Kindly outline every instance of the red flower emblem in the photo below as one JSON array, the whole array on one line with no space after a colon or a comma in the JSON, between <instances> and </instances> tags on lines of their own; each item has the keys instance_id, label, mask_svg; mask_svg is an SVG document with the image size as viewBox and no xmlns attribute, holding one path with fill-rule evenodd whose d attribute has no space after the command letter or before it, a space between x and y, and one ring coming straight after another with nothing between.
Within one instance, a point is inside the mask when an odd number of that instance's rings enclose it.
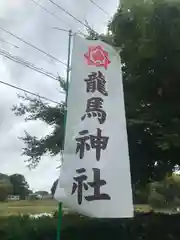
<instances>
[{"instance_id":1,"label":"red flower emblem","mask_svg":"<svg viewBox=\"0 0 180 240\"><path fill-rule=\"evenodd\" d=\"M88 48L88 52L85 54L84 55L85 59L86 58L88 66L89 65L93 65L97 67L104 67L106 70L108 66L111 62L109 59L108 52L105 51L101 45L97 45L99 46L91 46Z\"/></svg>"}]
</instances>

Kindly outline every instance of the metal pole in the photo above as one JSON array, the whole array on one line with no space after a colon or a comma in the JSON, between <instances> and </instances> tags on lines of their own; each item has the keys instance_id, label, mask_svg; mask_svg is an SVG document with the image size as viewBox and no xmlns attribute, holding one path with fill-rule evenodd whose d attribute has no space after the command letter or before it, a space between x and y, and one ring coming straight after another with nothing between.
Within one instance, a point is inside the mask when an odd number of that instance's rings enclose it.
<instances>
[{"instance_id":1,"label":"metal pole","mask_svg":"<svg viewBox=\"0 0 180 240\"><path fill-rule=\"evenodd\" d=\"M70 66L70 63L71 49L72 31L73 30L69 30L68 48L68 52L67 67L66 85L66 89L65 104L64 121L64 130L66 127L67 110L68 89L69 87ZM61 240L61 233L62 221L63 211L62 207L62 203L59 203L58 214L58 223L57 236L57 240Z\"/></svg>"}]
</instances>

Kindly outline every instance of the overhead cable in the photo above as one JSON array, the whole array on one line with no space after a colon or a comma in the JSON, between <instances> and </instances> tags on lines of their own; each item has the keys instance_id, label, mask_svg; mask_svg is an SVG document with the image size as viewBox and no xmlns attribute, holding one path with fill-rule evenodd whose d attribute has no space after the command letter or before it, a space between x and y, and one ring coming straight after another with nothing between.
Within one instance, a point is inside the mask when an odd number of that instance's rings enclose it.
<instances>
[{"instance_id":1,"label":"overhead cable","mask_svg":"<svg viewBox=\"0 0 180 240\"><path fill-rule=\"evenodd\" d=\"M55 14L49 10L49 9L45 7L41 4L34 0L29 0L31 1L42 9L47 13L58 20L58 21L62 23L63 22L68 25L70 25L68 23L61 19ZM57 28L59 27L54 27L52 28L57 29L63 31L68 32L68 30ZM86 36L84 33L79 30L78 29L78 33L82 35L82 36Z\"/></svg>"},{"instance_id":2,"label":"overhead cable","mask_svg":"<svg viewBox=\"0 0 180 240\"><path fill-rule=\"evenodd\" d=\"M39 68L37 67L33 64L27 61L22 59L22 58L15 56L14 56L8 52L2 49L0 49L0 55L1 55L17 63L22 64L22 65L31 69L44 75L57 81L59 81L59 78L54 75L53 74L48 72L42 68Z\"/></svg>"},{"instance_id":3,"label":"overhead cable","mask_svg":"<svg viewBox=\"0 0 180 240\"><path fill-rule=\"evenodd\" d=\"M0 83L12 88L16 89L20 91L24 91L23 92L34 96L47 101L57 104L62 104L60 103L55 101L40 95L30 91L16 86L0 80Z\"/></svg>"},{"instance_id":4,"label":"overhead cable","mask_svg":"<svg viewBox=\"0 0 180 240\"><path fill-rule=\"evenodd\" d=\"M86 28L92 31L98 35L99 35L96 31L92 29L82 21L76 17L71 13L67 10L52 0L47 0L57 7L62 11L71 17L76 21L82 25Z\"/></svg>"},{"instance_id":5,"label":"overhead cable","mask_svg":"<svg viewBox=\"0 0 180 240\"><path fill-rule=\"evenodd\" d=\"M0 41L12 46L16 48L20 48L18 46L11 43L7 41L2 38L0 38Z\"/></svg>"},{"instance_id":6,"label":"overhead cable","mask_svg":"<svg viewBox=\"0 0 180 240\"><path fill-rule=\"evenodd\" d=\"M34 0L29 0L31 1L42 9L49 14L58 20L58 21L63 22L66 24L67 24L64 20L60 19L57 15L52 12L47 8L43 6L43 5L38 2Z\"/></svg>"},{"instance_id":7,"label":"overhead cable","mask_svg":"<svg viewBox=\"0 0 180 240\"><path fill-rule=\"evenodd\" d=\"M0 30L1 30L14 37L20 41L33 48L47 56L64 65L67 66L67 64L57 58L41 49L30 43L20 37L13 33L8 30L5 29L0 26Z\"/></svg>"},{"instance_id":8,"label":"overhead cable","mask_svg":"<svg viewBox=\"0 0 180 240\"><path fill-rule=\"evenodd\" d=\"M92 0L87 0L89 1L99 9L106 15L109 17L110 17L109 13L105 10L99 5L94 1Z\"/></svg>"}]
</instances>

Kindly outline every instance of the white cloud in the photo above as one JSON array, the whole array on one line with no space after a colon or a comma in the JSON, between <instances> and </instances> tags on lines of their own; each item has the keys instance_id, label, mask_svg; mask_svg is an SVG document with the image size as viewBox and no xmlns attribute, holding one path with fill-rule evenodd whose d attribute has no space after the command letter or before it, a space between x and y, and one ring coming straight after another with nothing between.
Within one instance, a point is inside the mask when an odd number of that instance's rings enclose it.
<instances>
[{"instance_id":1,"label":"white cloud","mask_svg":"<svg viewBox=\"0 0 180 240\"><path fill-rule=\"evenodd\" d=\"M50 10L57 14L59 18L63 20L61 23L38 7L29 0L0 0L0 25L13 32L42 49L50 53L66 63L67 57L67 50L68 38L67 33L51 29L55 27L68 29L71 28L75 31L80 30L85 32L85 28L54 6L47 0L38 1ZM33 189L45 189L49 190L53 182L58 177L58 172L56 169L60 155L53 159L47 156L44 156L41 163L38 168L33 171L29 171L24 163L25 157L21 155L23 144L17 137L23 135L24 130L28 130L30 133L41 136L50 131L45 124L38 122L25 123L23 118L14 116L11 110L12 105L18 103L18 99L15 90L0 84L0 134L1 138L0 145L0 172L11 174L16 172L24 174ZM61 101L65 97L59 91L59 84L53 80L22 66L0 57L0 80L17 85L40 94L56 101ZM14 55L17 55L56 75L58 71L59 74L65 76L65 67L24 44L11 36L0 31L0 37L20 47L18 49L0 41L0 49L4 49ZM108 22L109 18L102 12L87 0L54 0L63 7L67 9L75 16L83 21L88 20L89 24L98 31L103 31ZM114 0L108 1L100 0L96 2L100 5L112 16L118 6L119 0Z\"/></svg>"}]
</instances>

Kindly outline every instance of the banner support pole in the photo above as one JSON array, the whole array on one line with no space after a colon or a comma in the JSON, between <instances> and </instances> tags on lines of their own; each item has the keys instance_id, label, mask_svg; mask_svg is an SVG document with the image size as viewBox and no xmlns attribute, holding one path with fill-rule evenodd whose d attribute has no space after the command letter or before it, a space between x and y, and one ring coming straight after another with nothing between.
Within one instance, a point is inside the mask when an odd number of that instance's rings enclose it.
<instances>
[{"instance_id":1,"label":"banner support pole","mask_svg":"<svg viewBox=\"0 0 180 240\"><path fill-rule=\"evenodd\" d=\"M65 98L65 102L64 119L64 131L66 127L67 110L67 106L68 92L69 85L70 71L70 65L71 49L72 32L72 30L69 30L68 33L69 33L68 36L68 53L67 64L66 81ZM63 214L62 203L59 203L58 208L58 221L57 236L57 240L61 240L61 234L62 220Z\"/></svg>"}]
</instances>

